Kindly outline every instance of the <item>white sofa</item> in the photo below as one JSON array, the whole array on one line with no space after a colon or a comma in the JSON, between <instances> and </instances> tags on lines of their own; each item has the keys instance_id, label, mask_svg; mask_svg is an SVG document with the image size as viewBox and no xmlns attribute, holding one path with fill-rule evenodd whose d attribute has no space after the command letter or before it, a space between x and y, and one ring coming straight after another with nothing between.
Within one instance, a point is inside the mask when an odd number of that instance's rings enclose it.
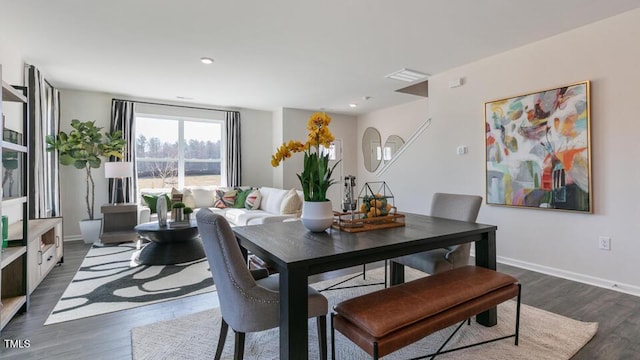
<instances>
[{"instance_id":1,"label":"white sofa","mask_svg":"<svg viewBox=\"0 0 640 360\"><path fill-rule=\"evenodd\" d=\"M232 226L239 226L260 224L272 222L280 222L286 220L299 218L303 201L303 195L301 191L264 187L259 188L260 199L258 207L254 209L228 207L222 208L214 206L218 197L215 190L228 191L233 189L221 187L196 187L182 189L183 202L194 209L194 214L200 209L206 207L224 216ZM140 199L139 222L142 223L157 220L157 214L152 214L143 199ZM167 190L149 190L145 192L158 194L171 192ZM241 187L242 190L250 187ZM141 194L145 193L144 189Z\"/></svg>"}]
</instances>

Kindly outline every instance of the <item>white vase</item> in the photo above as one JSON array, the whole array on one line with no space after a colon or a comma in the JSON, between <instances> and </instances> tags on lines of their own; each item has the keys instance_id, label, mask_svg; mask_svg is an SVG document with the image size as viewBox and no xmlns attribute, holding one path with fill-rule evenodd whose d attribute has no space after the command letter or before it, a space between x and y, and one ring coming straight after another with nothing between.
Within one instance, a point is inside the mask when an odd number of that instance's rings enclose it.
<instances>
[{"instance_id":1,"label":"white vase","mask_svg":"<svg viewBox=\"0 0 640 360\"><path fill-rule=\"evenodd\" d=\"M324 231L332 225L333 219L333 213L331 201L326 201L319 202L304 201L302 209L301 220L305 228L312 232L320 232Z\"/></svg>"},{"instance_id":2,"label":"white vase","mask_svg":"<svg viewBox=\"0 0 640 360\"><path fill-rule=\"evenodd\" d=\"M102 223L101 219L96 219L92 220L81 220L79 223L80 229L84 242L88 244L93 243L98 243L100 239L101 229Z\"/></svg>"},{"instance_id":3,"label":"white vase","mask_svg":"<svg viewBox=\"0 0 640 360\"><path fill-rule=\"evenodd\" d=\"M166 227L167 225L167 213L168 209L167 206L166 197L164 196L159 196L156 204L158 217L158 223L160 227Z\"/></svg>"}]
</instances>

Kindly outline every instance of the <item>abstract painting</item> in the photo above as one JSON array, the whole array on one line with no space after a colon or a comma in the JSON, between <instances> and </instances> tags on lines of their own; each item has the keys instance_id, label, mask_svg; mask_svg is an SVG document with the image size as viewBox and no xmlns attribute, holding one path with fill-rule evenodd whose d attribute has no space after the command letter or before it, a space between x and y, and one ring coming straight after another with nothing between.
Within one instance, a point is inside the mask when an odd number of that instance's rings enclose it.
<instances>
[{"instance_id":1,"label":"abstract painting","mask_svg":"<svg viewBox=\"0 0 640 360\"><path fill-rule=\"evenodd\" d=\"M590 117L590 82L586 81L570 85L514 97L485 102L486 156L486 204L533 208L565 210L592 213L591 174Z\"/></svg>"}]
</instances>

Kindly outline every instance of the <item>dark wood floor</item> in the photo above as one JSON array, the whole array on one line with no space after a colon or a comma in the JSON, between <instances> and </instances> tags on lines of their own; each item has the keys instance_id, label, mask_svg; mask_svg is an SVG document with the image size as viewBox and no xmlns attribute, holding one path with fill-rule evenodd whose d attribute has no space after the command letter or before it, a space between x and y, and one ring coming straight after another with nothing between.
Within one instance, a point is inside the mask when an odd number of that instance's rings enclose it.
<instances>
[{"instance_id":1,"label":"dark wood floor","mask_svg":"<svg viewBox=\"0 0 640 360\"><path fill-rule=\"evenodd\" d=\"M56 267L32 294L29 312L16 316L1 333L0 359L131 359L130 328L178 317L211 308L211 294L204 294L186 298L88 318L45 326L44 322L71 280L90 247L80 242L67 242L65 246L65 265ZM596 336L573 359L640 359L640 298L608 290L512 267L499 265L499 270L514 275L523 283L523 303L580 320L600 323ZM9 349L4 347L4 339L30 339L30 347L26 349ZM312 277L311 282L345 273L341 272L328 275Z\"/></svg>"}]
</instances>

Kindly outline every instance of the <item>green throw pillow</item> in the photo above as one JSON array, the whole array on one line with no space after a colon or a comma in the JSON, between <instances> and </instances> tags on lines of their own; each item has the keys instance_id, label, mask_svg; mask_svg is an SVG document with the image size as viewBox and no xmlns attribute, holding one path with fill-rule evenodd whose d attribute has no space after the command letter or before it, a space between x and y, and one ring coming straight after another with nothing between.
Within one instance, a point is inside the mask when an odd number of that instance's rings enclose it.
<instances>
[{"instance_id":1,"label":"green throw pillow","mask_svg":"<svg viewBox=\"0 0 640 360\"><path fill-rule=\"evenodd\" d=\"M157 203L158 197L163 196L165 196L167 204L167 210L171 209L171 202L170 198L168 194L142 194L142 197L145 201L150 209L151 213L153 214L157 213Z\"/></svg>"},{"instance_id":2,"label":"green throw pillow","mask_svg":"<svg viewBox=\"0 0 640 360\"><path fill-rule=\"evenodd\" d=\"M235 202L233 206L235 208L244 208L245 206L246 199L253 190L252 188L245 190L237 189L237 192Z\"/></svg>"}]
</instances>

